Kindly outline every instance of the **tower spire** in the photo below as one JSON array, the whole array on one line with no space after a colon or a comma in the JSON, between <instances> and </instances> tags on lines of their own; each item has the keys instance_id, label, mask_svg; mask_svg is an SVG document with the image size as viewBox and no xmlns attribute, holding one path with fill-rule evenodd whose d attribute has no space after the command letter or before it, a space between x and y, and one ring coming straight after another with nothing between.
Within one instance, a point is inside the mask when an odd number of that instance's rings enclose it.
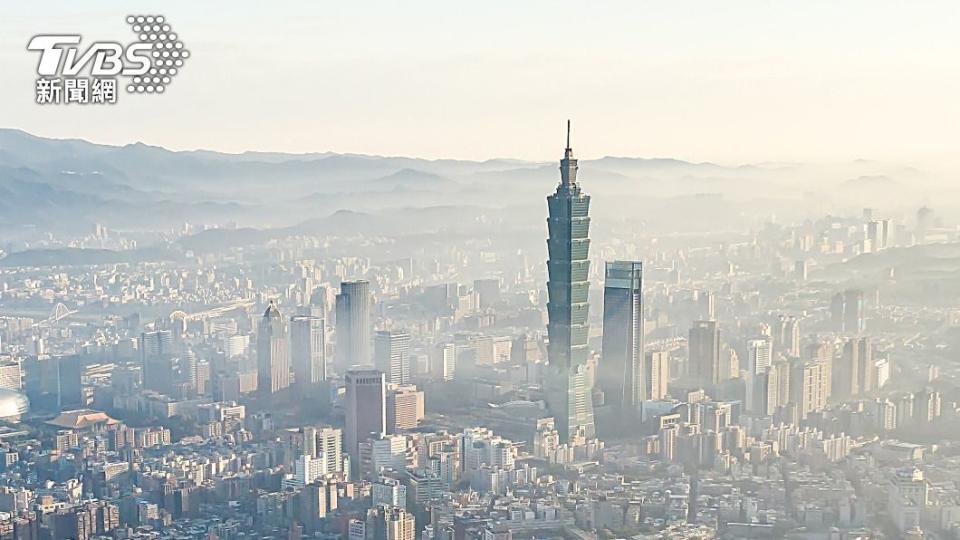
<instances>
[{"instance_id":1,"label":"tower spire","mask_svg":"<svg viewBox=\"0 0 960 540\"><path fill-rule=\"evenodd\" d=\"M561 185L571 185L576 183L577 161L573 156L573 152L570 143L570 139L571 123L569 119L567 121L567 140L563 158L560 163L561 177Z\"/></svg>"}]
</instances>

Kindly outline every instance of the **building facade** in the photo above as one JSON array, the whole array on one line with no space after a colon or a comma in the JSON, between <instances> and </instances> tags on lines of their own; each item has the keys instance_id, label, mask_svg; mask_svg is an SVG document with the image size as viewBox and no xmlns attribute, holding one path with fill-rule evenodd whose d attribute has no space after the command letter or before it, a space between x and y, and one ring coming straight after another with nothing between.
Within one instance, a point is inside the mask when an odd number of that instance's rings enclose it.
<instances>
[{"instance_id":1,"label":"building facade","mask_svg":"<svg viewBox=\"0 0 960 540\"><path fill-rule=\"evenodd\" d=\"M339 373L343 373L352 366L364 365L369 363L371 359L370 347L372 327L370 310L371 298L370 285L368 281L341 282L341 293L336 296L336 367Z\"/></svg>"},{"instance_id":2,"label":"building facade","mask_svg":"<svg viewBox=\"0 0 960 540\"><path fill-rule=\"evenodd\" d=\"M548 197L548 296L548 367L544 385L546 401L551 413L555 418L561 440L565 442L574 436L595 437L595 425L587 369L589 326L587 320L589 308L589 211L590 197L582 192L577 180L577 161L570 146L568 122L567 147L560 165L561 179L554 194Z\"/></svg>"},{"instance_id":3,"label":"building facade","mask_svg":"<svg viewBox=\"0 0 960 540\"><path fill-rule=\"evenodd\" d=\"M258 382L258 389L265 393L275 393L290 386L290 370L289 347L284 318L275 304L271 302L260 323L257 342Z\"/></svg>"},{"instance_id":4,"label":"building facade","mask_svg":"<svg viewBox=\"0 0 960 540\"><path fill-rule=\"evenodd\" d=\"M624 409L632 408L647 397L647 385L644 380L644 341L642 287L642 263L634 261L616 261L606 263L605 273L603 317L602 355L597 374L597 384L604 393L605 403Z\"/></svg>"}]
</instances>

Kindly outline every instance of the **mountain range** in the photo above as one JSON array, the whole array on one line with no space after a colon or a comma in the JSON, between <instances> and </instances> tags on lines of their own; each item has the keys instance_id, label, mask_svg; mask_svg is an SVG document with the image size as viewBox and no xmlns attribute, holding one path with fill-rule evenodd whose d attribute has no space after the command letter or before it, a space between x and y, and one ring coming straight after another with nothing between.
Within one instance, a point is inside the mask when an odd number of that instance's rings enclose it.
<instances>
[{"instance_id":1,"label":"mountain range","mask_svg":"<svg viewBox=\"0 0 960 540\"><path fill-rule=\"evenodd\" d=\"M556 163L501 159L478 161L379 156L325 152L301 154L267 152L223 153L204 150L175 151L139 143L115 147L81 140L41 138L16 129L0 129L0 239L16 237L25 230L76 233L98 223L113 229L133 231L169 229L185 222L213 225L231 222L243 228L307 230L320 221L326 231L345 221L367 232L394 231L398 225L418 231L465 226L484 220L509 221L532 215L531 226L541 227L545 196L554 189L558 176ZM860 199L859 205L884 203L888 199L897 200L908 186L927 177L922 170L861 160L828 167L797 164L722 165L661 158L607 157L580 160L580 177L585 190L594 196L594 207L614 219L639 220L649 225L676 229L733 226L737 216L764 200L764 210L783 215L798 212L796 202L816 193L817 204L838 205L831 195ZM722 196L722 213L704 215L703 195ZM684 217L677 211L695 208L701 214Z\"/></svg>"}]
</instances>

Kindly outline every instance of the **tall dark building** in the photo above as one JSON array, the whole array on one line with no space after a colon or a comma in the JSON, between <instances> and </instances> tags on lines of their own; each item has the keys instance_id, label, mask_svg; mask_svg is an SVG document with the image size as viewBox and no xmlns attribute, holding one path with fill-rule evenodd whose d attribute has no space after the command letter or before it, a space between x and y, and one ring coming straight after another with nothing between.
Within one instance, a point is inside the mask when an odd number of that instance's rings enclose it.
<instances>
[{"instance_id":1,"label":"tall dark building","mask_svg":"<svg viewBox=\"0 0 960 540\"><path fill-rule=\"evenodd\" d=\"M326 364L324 326L324 318L310 315L297 315L292 317L290 321L291 331L291 359L296 383L299 387L303 387L319 383L326 380Z\"/></svg>"},{"instance_id":2,"label":"tall dark building","mask_svg":"<svg viewBox=\"0 0 960 540\"><path fill-rule=\"evenodd\" d=\"M619 408L631 408L647 398L646 391L648 386L644 380L644 342L642 286L642 263L633 261L616 261L606 263L604 291L602 353L597 375L597 384L604 393L605 402Z\"/></svg>"},{"instance_id":3,"label":"tall dark building","mask_svg":"<svg viewBox=\"0 0 960 540\"><path fill-rule=\"evenodd\" d=\"M862 290L856 289L850 289L844 292L844 331L850 333L862 333L865 329L864 306L864 294Z\"/></svg>"},{"instance_id":4,"label":"tall dark building","mask_svg":"<svg viewBox=\"0 0 960 540\"><path fill-rule=\"evenodd\" d=\"M479 308L485 309L491 306L499 299L501 283L499 278L487 278L485 279L476 279L473 283L473 288L479 297Z\"/></svg>"},{"instance_id":5,"label":"tall dark building","mask_svg":"<svg viewBox=\"0 0 960 540\"><path fill-rule=\"evenodd\" d=\"M173 334L168 330L158 330L151 332L145 332L141 334L138 345L140 350L141 359L144 363L150 357L175 354Z\"/></svg>"},{"instance_id":6,"label":"tall dark building","mask_svg":"<svg viewBox=\"0 0 960 540\"><path fill-rule=\"evenodd\" d=\"M834 366L832 379L833 389L832 394L839 399L843 399L872 391L875 384L873 368L873 345L868 337L848 339L844 345L843 351L838 363Z\"/></svg>"},{"instance_id":7,"label":"tall dark building","mask_svg":"<svg viewBox=\"0 0 960 540\"><path fill-rule=\"evenodd\" d=\"M779 400L778 393L779 388L778 371L772 367L767 367L756 373L750 374L747 379L748 388L747 401L747 407L750 413L756 416L769 416L774 414Z\"/></svg>"},{"instance_id":8,"label":"tall dark building","mask_svg":"<svg viewBox=\"0 0 960 540\"><path fill-rule=\"evenodd\" d=\"M265 393L274 393L286 388L290 385L290 364L287 335L283 316L272 300L260 323L257 339L258 384L258 390Z\"/></svg>"},{"instance_id":9,"label":"tall dark building","mask_svg":"<svg viewBox=\"0 0 960 540\"><path fill-rule=\"evenodd\" d=\"M857 334L865 331L864 303L864 294L862 290L856 289L849 289L841 293L834 295L831 301L831 318L834 326L837 331L852 334Z\"/></svg>"},{"instance_id":10,"label":"tall dark building","mask_svg":"<svg viewBox=\"0 0 960 540\"><path fill-rule=\"evenodd\" d=\"M82 383L82 375L85 363L83 357L79 355L64 356L34 357L23 362L25 384L23 389L30 401L31 410L58 411L65 408L77 408L85 405Z\"/></svg>"},{"instance_id":11,"label":"tall dark building","mask_svg":"<svg viewBox=\"0 0 960 540\"><path fill-rule=\"evenodd\" d=\"M716 321L696 321L689 331L688 350L689 348L688 368L690 376L696 383L706 387L711 387L719 382L723 377L720 366L720 348L719 329Z\"/></svg>"},{"instance_id":12,"label":"tall dark building","mask_svg":"<svg viewBox=\"0 0 960 540\"><path fill-rule=\"evenodd\" d=\"M359 443L372 436L380 436L386 434L386 383L384 373L378 370L370 369L350 369L345 376L345 438L346 450L350 456L352 467L357 468L360 462L359 449Z\"/></svg>"},{"instance_id":13,"label":"tall dark building","mask_svg":"<svg viewBox=\"0 0 960 540\"><path fill-rule=\"evenodd\" d=\"M87 358L79 355L71 355L54 358L58 365L59 373L59 407L66 409L70 409L83 407L87 405L84 391L82 383L84 369L87 364Z\"/></svg>"},{"instance_id":14,"label":"tall dark building","mask_svg":"<svg viewBox=\"0 0 960 540\"><path fill-rule=\"evenodd\" d=\"M339 373L343 373L352 366L367 365L371 362L371 338L372 328L370 308L371 298L369 281L341 282L341 293L336 296L336 367Z\"/></svg>"},{"instance_id":15,"label":"tall dark building","mask_svg":"<svg viewBox=\"0 0 960 540\"><path fill-rule=\"evenodd\" d=\"M594 438L595 430L591 393L587 378L588 339L589 243L589 209L590 197L582 192L577 180L577 161L574 157L569 138L570 130L568 121L566 150L560 165L561 179L554 194L548 197L548 300L548 355L549 365L545 379L545 396L550 412L554 416L561 441L566 442L575 436Z\"/></svg>"}]
</instances>

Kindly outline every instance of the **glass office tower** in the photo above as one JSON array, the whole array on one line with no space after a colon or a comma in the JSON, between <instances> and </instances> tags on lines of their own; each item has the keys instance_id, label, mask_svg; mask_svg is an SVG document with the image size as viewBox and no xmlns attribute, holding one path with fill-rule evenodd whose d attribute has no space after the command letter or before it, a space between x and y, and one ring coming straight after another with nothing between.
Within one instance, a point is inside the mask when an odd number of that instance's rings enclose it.
<instances>
[{"instance_id":1,"label":"glass office tower","mask_svg":"<svg viewBox=\"0 0 960 540\"><path fill-rule=\"evenodd\" d=\"M589 280L589 196L583 193L577 183L577 163L570 146L570 127L568 122L567 147L560 165L561 179L555 193L548 197L548 304L548 354L549 366L545 380L545 394L548 407L555 420L561 441L566 442L576 437L593 438L595 434L591 389L588 385L586 366L588 355L587 341L589 328L587 323Z\"/></svg>"}]
</instances>

